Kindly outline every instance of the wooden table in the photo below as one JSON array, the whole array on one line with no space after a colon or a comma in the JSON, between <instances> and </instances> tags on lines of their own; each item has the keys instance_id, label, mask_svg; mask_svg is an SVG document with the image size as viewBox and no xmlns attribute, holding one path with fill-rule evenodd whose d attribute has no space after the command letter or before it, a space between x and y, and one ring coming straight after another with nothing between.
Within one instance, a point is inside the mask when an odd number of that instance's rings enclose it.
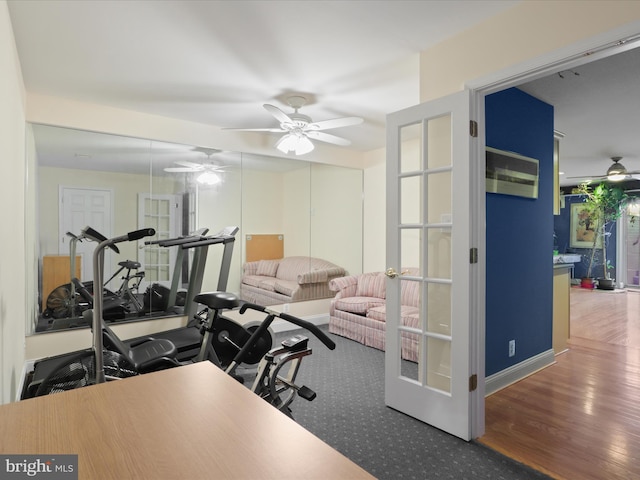
<instances>
[{"instance_id":1,"label":"wooden table","mask_svg":"<svg viewBox=\"0 0 640 480\"><path fill-rule=\"evenodd\" d=\"M369 474L210 363L195 364L71 391L0 406L0 451L4 454L78 454L79 479L261 479L314 479L374 478Z\"/></svg>"}]
</instances>

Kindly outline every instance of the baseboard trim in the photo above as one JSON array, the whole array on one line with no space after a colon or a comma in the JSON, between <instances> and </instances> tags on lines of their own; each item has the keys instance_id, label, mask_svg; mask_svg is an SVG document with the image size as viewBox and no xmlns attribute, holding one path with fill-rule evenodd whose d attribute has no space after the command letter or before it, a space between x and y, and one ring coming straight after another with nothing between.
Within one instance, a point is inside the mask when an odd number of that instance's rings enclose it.
<instances>
[{"instance_id":1,"label":"baseboard trim","mask_svg":"<svg viewBox=\"0 0 640 480\"><path fill-rule=\"evenodd\" d=\"M547 367L555 363L555 357L553 348L537 355L489 376L485 380L485 396L490 395L510 385Z\"/></svg>"},{"instance_id":2,"label":"baseboard trim","mask_svg":"<svg viewBox=\"0 0 640 480\"><path fill-rule=\"evenodd\" d=\"M271 330L276 333L298 329L299 327L289 322L280 319L276 319L271 325ZM329 316L326 314L316 314L318 315L313 315L302 317L302 319L307 321L317 326L329 323Z\"/></svg>"}]
</instances>

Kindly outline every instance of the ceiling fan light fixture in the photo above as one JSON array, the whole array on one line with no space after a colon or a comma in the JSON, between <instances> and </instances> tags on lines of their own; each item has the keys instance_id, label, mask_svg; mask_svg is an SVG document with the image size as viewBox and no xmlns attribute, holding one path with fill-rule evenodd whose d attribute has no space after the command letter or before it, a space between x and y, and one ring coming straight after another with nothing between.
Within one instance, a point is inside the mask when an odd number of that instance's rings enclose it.
<instances>
[{"instance_id":1,"label":"ceiling fan light fixture","mask_svg":"<svg viewBox=\"0 0 640 480\"><path fill-rule=\"evenodd\" d=\"M286 133L276 144L276 148L284 153L294 152L297 155L302 155L310 152L314 149L314 145L306 135L298 133Z\"/></svg>"},{"instance_id":2,"label":"ceiling fan light fixture","mask_svg":"<svg viewBox=\"0 0 640 480\"><path fill-rule=\"evenodd\" d=\"M608 175L607 178L610 182L611 181L615 182L624 180L626 177L626 175L624 174L616 174L612 175Z\"/></svg>"},{"instance_id":3,"label":"ceiling fan light fixture","mask_svg":"<svg viewBox=\"0 0 640 480\"><path fill-rule=\"evenodd\" d=\"M627 170L619 161L621 157L614 157L611 159L615 162L608 168L606 176L608 180L613 181L620 181L626 178L627 174Z\"/></svg>"},{"instance_id":4,"label":"ceiling fan light fixture","mask_svg":"<svg viewBox=\"0 0 640 480\"><path fill-rule=\"evenodd\" d=\"M202 172L197 178L197 182L206 185L213 185L217 184L221 182L220 176L213 172L209 171Z\"/></svg>"}]
</instances>

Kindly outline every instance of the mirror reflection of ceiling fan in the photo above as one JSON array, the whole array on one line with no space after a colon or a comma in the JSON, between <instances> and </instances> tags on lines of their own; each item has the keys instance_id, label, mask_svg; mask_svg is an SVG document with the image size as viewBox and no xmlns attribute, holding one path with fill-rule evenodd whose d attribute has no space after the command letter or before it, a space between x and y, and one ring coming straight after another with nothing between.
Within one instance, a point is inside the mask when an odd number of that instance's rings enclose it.
<instances>
[{"instance_id":1,"label":"mirror reflection of ceiling fan","mask_svg":"<svg viewBox=\"0 0 640 480\"><path fill-rule=\"evenodd\" d=\"M187 161L175 161L175 165L181 165L178 167L170 167L164 168L164 171L170 173L201 173L196 179L199 183L209 185L214 185L222 181L218 173L224 171L226 167L215 163L211 161L211 156L222 151L217 149L202 147L194 147L193 150L195 151L204 153L207 157L207 161L204 163L198 163Z\"/></svg>"},{"instance_id":2,"label":"mirror reflection of ceiling fan","mask_svg":"<svg viewBox=\"0 0 640 480\"><path fill-rule=\"evenodd\" d=\"M224 128L229 130L281 133L285 133L276 144L276 148L284 153L292 152L298 155L307 154L315 148L312 139L340 146L349 146L351 141L323 131L327 130L361 124L364 120L359 117L345 117L315 122L308 116L298 112L307 103L307 99L301 95L292 95L286 98L288 105L294 109L293 113L287 114L274 105L264 104L264 108L279 122L280 126L276 128Z\"/></svg>"},{"instance_id":3,"label":"mirror reflection of ceiling fan","mask_svg":"<svg viewBox=\"0 0 640 480\"><path fill-rule=\"evenodd\" d=\"M608 169L605 175L599 176L591 176L569 177L566 179L578 179L582 181L604 180L616 182L624 180L632 179L634 175L640 175L640 171L628 171L624 165L619 161L623 158L620 156L613 156L611 159L613 163Z\"/></svg>"}]
</instances>

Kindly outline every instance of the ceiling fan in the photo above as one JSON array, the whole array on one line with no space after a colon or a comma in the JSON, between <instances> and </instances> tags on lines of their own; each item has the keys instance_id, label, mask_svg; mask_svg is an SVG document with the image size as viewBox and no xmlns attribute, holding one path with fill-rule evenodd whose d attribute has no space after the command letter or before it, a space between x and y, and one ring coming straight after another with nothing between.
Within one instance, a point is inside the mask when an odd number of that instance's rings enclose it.
<instances>
[{"instance_id":1,"label":"ceiling fan","mask_svg":"<svg viewBox=\"0 0 640 480\"><path fill-rule=\"evenodd\" d=\"M317 122L313 122L309 116L299 113L299 109L307 103L307 99L300 95L292 95L286 98L287 104L294 109L293 113L287 114L274 105L264 104L264 108L280 123L279 128L225 128L225 130L254 131L259 131L277 133L285 133L276 144L276 148L285 153L294 152L297 156L307 153L315 149L311 139L346 147L352 143L346 139L322 131L326 130L355 125L362 123L363 119L359 117L345 117Z\"/></svg>"},{"instance_id":2,"label":"ceiling fan","mask_svg":"<svg viewBox=\"0 0 640 480\"><path fill-rule=\"evenodd\" d=\"M614 156L610 158L613 163L608 169L605 175L597 176L567 177L567 179L581 179L586 181L591 180L606 180L616 182L631 178L634 175L640 174L640 171L628 171L624 165L619 161L623 158L620 156Z\"/></svg>"},{"instance_id":3,"label":"ceiling fan","mask_svg":"<svg viewBox=\"0 0 640 480\"><path fill-rule=\"evenodd\" d=\"M225 166L217 165L211 161L211 157L213 154L220 153L221 150L203 147L196 147L192 149L195 151L204 153L207 157L207 163L198 163L187 161L175 161L174 163L181 166L177 167L170 167L164 168L164 171L170 173L201 173L197 178L198 182L203 184L212 185L219 183L221 179L217 172L225 171Z\"/></svg>"}]
</instances>

